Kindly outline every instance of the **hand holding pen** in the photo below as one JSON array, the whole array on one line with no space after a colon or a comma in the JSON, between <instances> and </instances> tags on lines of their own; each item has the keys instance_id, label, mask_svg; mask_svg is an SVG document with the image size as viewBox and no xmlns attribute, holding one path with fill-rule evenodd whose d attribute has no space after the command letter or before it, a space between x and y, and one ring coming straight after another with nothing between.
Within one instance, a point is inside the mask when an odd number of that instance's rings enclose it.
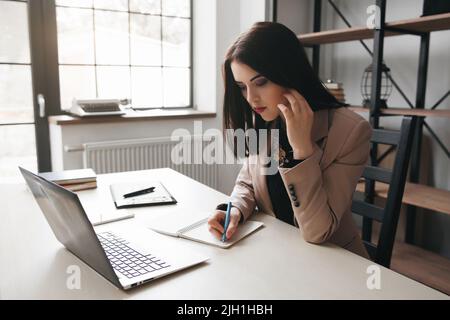
<instances>
[{"instance_id":1,"label":"hand holding pen","mask_svg":"<svg viewBox=\"0 0 450 320\"><path fill-rule=\"evenodd\" d=\"M229 221L228 226L225 233L226 216L226 211L222 210L217 210L209 217L208 222L208 229L217 239L222 241L224 234L225 234L225 241L230 239L237 229L241 218L241 213L238 208L232 206L230 202L230 206Z\"/></svg>"},{"instance_id":2,"label":"hand holding pen","mask_svg":"<svg viewBox=\"0 0 450 320\"><path fill-rule=\"evenodd\" d=\"M229 226L230 220L230 216L231 206L232 208L231 202L228 202L228 204L225 219L224 226L224 230L222 234L222 242L225 242L227 239L227 235L226 237L227 230Z\"/></svg>"}]
</instances>

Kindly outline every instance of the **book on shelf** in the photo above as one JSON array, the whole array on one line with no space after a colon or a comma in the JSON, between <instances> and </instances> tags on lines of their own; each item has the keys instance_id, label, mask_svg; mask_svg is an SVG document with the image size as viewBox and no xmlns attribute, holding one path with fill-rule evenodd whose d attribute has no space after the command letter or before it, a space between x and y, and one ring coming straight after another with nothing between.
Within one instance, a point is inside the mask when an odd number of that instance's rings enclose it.
<instances>
[{"instance_id":1,"label":"book on shelf","mask_svg":"<svg viewBox=\"0 0 450 320\"><path fill-rule=\"evenodd\" d=\"M331 81L333 80L328 80L324 82L325 87L329 90L334 90L343 88L342 87L342 83Z\"/></svg>"},{"instance_id":2,"label":"book on shelf","mask_svg":"<svg viewBox=\"0 0 450 320\"><path fill-rule=\"evenodd\" d=\"M335 95L333 96L339 101L345 101L345 96L341 96Z\"/></svg>"},{"instance_id":3,"label":"book on shelf","mask_svg":"<svg viewBox=\"0 0 450 320\"><path fill-rule=\"evenodd\" d=\"M96 174L93 169L87 168L89 169L83 169L69 170L50 172L44 172L37 174L40 176L50 181L60 185L78 184L96 181Z\"/></svg>"},{"instance_id":4,"label":"book on shelf","mask_svg":"<svg viewBox=\"0 0 450 320\"><path fill-rule=\"evenodd\" d=\"M345 96L345 94L343 93L336 93L330 92L333 96L341 98L344 98Z\"/></svg>"},{"instance_id":5,"label":"book on shelf","mask_svg":"<svg viewBox=\"0 0 450 320\"><path fill-rule=\"evenodd\" d=\"M336 94L343 94L344 90L341 88L339 89L328 89L329 92Z\"/></svg>"},{"instance_id":6,"label":"book on shelf","mask_svg":"<svg viewBox=\"0 0 450 320\"><path fill-rule=\"evenodd\" d=\"M345 102L345 97L344 90L342 86L342 83L335 82L332 80L328 80L324 82L324 84L327 89L337 100L341 102Z\"/></svg>"}]
</instances>

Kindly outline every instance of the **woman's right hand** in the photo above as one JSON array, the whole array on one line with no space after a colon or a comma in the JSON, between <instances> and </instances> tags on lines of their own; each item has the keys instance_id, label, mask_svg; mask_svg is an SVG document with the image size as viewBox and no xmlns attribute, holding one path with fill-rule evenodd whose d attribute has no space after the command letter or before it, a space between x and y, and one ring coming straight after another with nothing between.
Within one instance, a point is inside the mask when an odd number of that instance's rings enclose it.
<instances>
[{"instance_id":1,"label":"woman's right hand","mask_svg":"<svg viewBox=\"0 0 450 320\"><path fill-rule=\"evenodd\" d=\"M208 220L208 229L217 239L221 240L224 229L225 220L226 212L221 210L216 210L215 213L210 216ZM230 219L228 227L226 234L226 240L230 239L235 232L238 226L239 222L241 218L241 213L236 207L232 207L230 211Z\"/></svg>"}]
</instances>

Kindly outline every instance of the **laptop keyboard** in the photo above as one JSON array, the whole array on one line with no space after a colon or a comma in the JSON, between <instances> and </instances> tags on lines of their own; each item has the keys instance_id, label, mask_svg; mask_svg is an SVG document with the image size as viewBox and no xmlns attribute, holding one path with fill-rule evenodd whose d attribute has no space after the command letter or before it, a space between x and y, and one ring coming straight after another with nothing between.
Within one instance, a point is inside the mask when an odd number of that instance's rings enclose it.
<instances>
[{"instance_id":1,"label":"laptop keyboard","mask_svg":"<svg viewBox=\"0 0 450 320\"><path fill-rule=\"evenodd\" d=\"M110 232L102 232L97 235L107 256L111 263L113 269L119 272L129 278L140 276L160 269L169 267L170 265L158 258L150 254L148 255L144 255L128 246L129 242L122 238L121 238Z\"/></svg>"}]
</instances>

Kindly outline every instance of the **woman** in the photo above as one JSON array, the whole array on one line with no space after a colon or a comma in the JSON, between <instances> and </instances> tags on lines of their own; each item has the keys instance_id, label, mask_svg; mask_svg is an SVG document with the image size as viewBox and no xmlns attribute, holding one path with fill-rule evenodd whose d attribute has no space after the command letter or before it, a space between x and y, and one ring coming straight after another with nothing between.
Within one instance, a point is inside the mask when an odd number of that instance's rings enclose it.
<instances>
[{"instance_id":1,"label":"woman","mask_svg":"<svg viewBox=\"0 0 450 320\"><path fill-rule=\"evenodd\" d=\"M329 241L364 257L368 256L352 217L350 209L354 190L368 159L371 128L368 122L339 103L324 87L310 66L302 46L293 32L280 23L260 22L253 25L251 29L238 37L227 53L223 68L225 86L224 109L224 128L229 129L279 129L279 167L276 174L261 175L260 165L253 157L259 156L254 153L248 155L238 176L231 196L232 208L226 238L230 238L242 222L249 218L255 209L274 216L299 228L306 241L318 244ZM220 239L224 230L226 204L220 204L208 221L210 233Z\"/></svg>"}]
</instances>

